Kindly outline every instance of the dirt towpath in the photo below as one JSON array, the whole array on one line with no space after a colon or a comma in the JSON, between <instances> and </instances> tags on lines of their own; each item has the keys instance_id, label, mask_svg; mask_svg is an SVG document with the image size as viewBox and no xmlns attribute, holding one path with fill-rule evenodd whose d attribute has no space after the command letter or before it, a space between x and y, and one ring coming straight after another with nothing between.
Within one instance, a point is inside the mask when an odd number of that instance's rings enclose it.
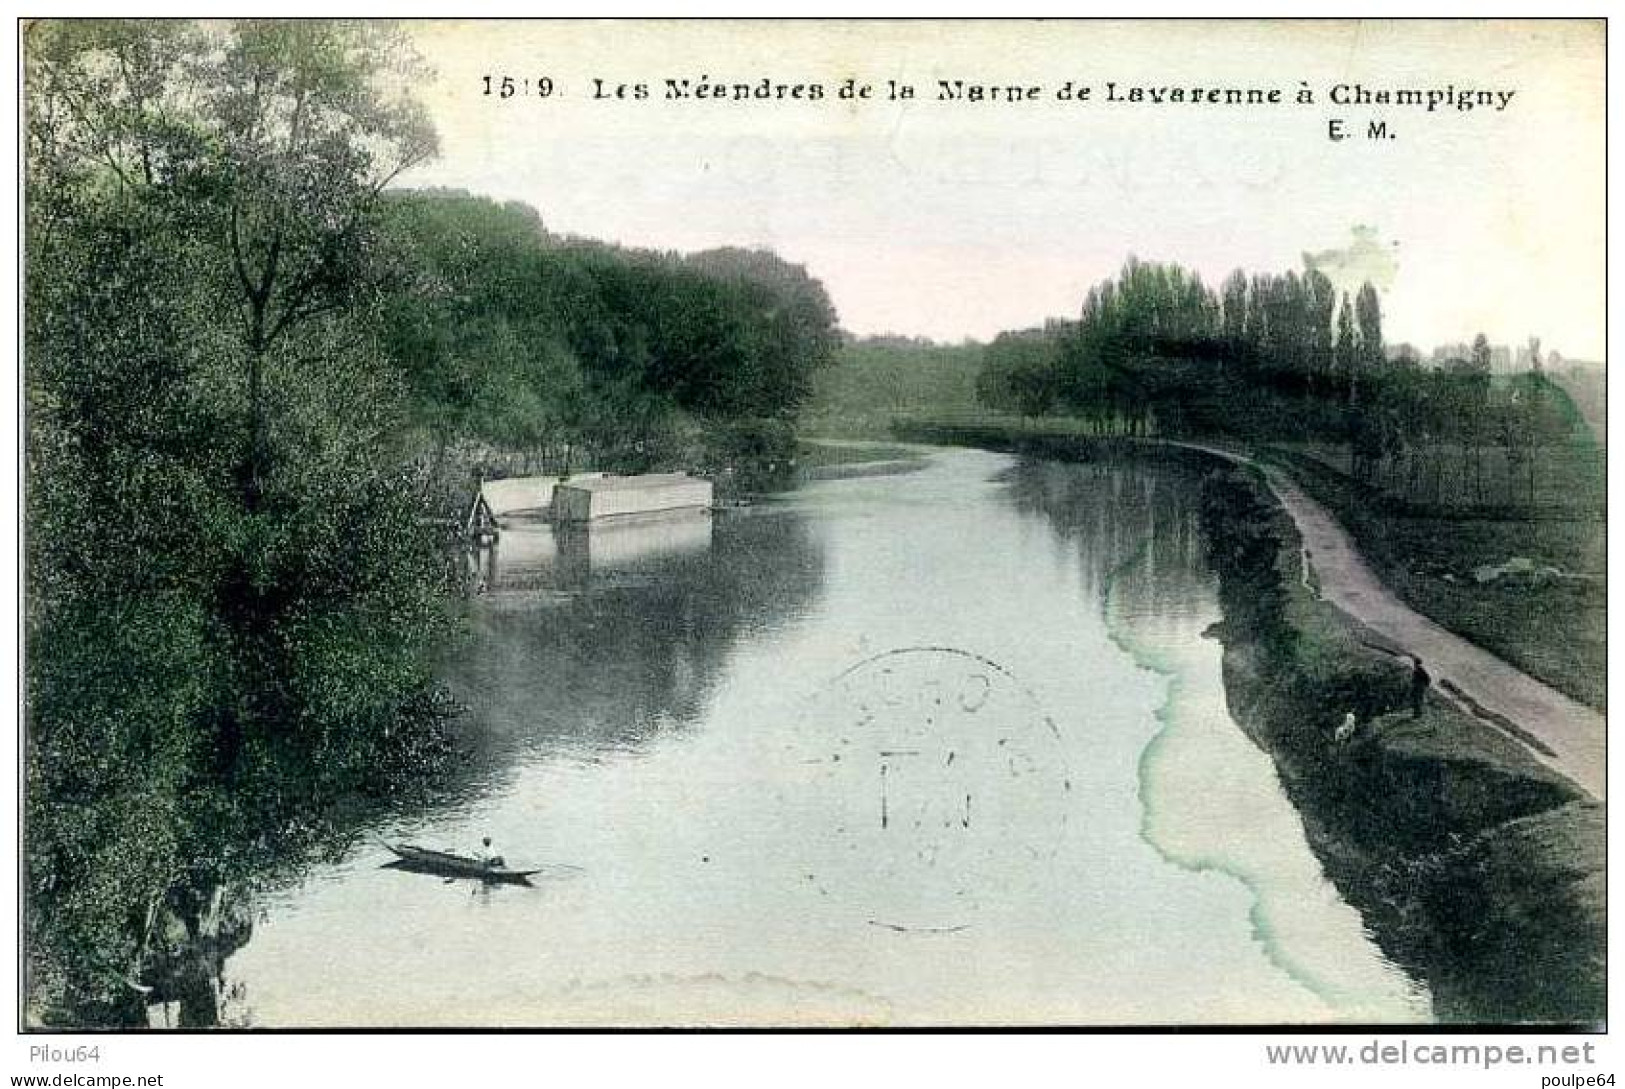
<instances>
[{"instance_id":1,"label":"dirt towpath","mask_svg":"<svg viewBox=\"0 0 1625 1089\"><path fill-rule=\"evenodd\" d=\"M1305 547L1305 559L1317 577L1321 596L1404 653L1421 656L1439 694L1469 714L1521 742L1535 758L1568 779L1597 801L1605 800L1605 716L1555 690L1410 608L1377 577L1333 515L1302 491L1285 473L1236 451L1193 443L1180 443L1234 462L1258 467L1296 525Z\"/></svg>"}]
</instances>

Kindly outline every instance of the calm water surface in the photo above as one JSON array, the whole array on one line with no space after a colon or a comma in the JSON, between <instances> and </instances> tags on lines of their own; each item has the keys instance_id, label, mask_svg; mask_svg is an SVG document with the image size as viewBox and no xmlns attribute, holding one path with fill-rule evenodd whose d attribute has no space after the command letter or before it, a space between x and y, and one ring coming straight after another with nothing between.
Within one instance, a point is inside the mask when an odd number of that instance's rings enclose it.
<instances>
[{"instance_id":1,"label":"calm water surface","mask_svg":"<svg viewBox=\"0 0 1625 1089\"><path fill-rule=\"evenodd\" d=\"M1322 875L1269 763L1225 712L1218 644L1201 633L1219 617L1196 531L1196 478L1171 468L1060 465L959 450L934 454L922 473L815 484L747 511L557 536L544 526L504 533L468 641L445 666L445 679L470 706L471 756L460 786L438 807L377 831L382 837L468 851L488 834L513 865L546 867L533 887L478 888L380 867L390 857L376 843L264 900L252 940L225 965L237 1017L255 1025L478 1025L739 1023L1160 1023L1427 1019L1427 996L1383 957Z\"/></svg>"}]
</instances>

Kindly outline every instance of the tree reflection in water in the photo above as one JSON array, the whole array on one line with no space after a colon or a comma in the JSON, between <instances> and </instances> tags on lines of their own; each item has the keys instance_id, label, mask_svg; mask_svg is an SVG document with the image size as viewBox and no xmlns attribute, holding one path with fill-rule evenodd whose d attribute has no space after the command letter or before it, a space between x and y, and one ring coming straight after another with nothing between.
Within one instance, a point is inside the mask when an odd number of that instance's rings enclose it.
<instances>
[{"instance_id":1,"label":"tree reflection in water","mask_svg":"<svg viewBox=\"0 0 1625 1089\"><path fill-rule=\"evenodd\" d=\"M1143 578L1134 579L1117 588L1129 613L1148 619L1180 615L1195 583L1211 583L1200 536L1198 470L1175 461L1144 463L1129 461L1078 463L1032 459L1021 461L1006 473L1009 501L1021 514L1042 516L1058 540L1076 547L1083 587L1092 598L1132 559L1140 559Z\"/></svg>"},{"instance_id":2,"label":"tree reflection in water","mask_svg":"<svg viewBox=\"0 0 1625 1089\"><path fill-rule=\"evenodd\" d=\"M472 636L447 662L443 675L460 701L469 706L469 759L457 790L484 794L519 761L556 753L593 754L641 749L662 731L685 728L700 716L718 672L738 639L764 634L804 613L822 589L824 556L801 514L769 505L707 518L561 533L557 539L509 532L498 545L489 592L473 607Z\"/></svg>"}]
</instances>

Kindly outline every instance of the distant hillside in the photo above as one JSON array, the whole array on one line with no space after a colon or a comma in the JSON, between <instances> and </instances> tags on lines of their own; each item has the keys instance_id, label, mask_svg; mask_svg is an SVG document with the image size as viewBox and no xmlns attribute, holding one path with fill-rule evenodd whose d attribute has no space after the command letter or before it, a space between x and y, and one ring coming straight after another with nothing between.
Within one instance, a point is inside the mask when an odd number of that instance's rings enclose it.
<instances>
[{"instance_id":1,"label":"distant hillside","mask_svg":"<svg viewBox=\"0 0 1625 1089\"><path fill-rule=\"evenodd\" d=\"M948 346L895 338L869 338L844 344L837 350L833 364L815 374L813 394L802 415L802 432L813 436L879 438L889 437L891 420L900 417L955 417L976 414L975 382L982 363L983 346L976 343Z\"/></svg>"}]
</instances>

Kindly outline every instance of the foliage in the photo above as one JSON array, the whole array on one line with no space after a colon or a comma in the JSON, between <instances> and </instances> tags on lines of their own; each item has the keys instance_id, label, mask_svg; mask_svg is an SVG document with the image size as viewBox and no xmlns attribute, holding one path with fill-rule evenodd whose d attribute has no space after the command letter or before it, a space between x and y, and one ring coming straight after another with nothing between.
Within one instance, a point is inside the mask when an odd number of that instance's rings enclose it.
<instances>
[{"instance_id":1,"label":"foliage","mask_svg":"<svg viewBox=\"0 0 1625 1089\"><path fill-rule=\"evenodd\" d=\"M1055 339L1041 329L1015 333L1002 333L987 347L981 372L977 379L976 395L980 402L1000 411L1012 412L1025 416L1044 415L1054 408L1059 398L1058 369L1058 346Z\"/></svg>"},{"instance_id":2,"label":"foliage","mask_svg":"<svg viewBox=\"0 0 1625 1089\"><path fill-rule=\"evenodd\" d=\"M828 363L835 345L834 313L822 286L801 268L764 251L716 250L680 257L555 238L532 209L444 190L395 193L389 203L390 238L415 283L391 299L387 321L389 353L400 363L419 422L443 441L469 434L501 448L551 448L569 465L634 470L692 460L689 420L702 430L729 431L742 419L793 421L817 371Z\"/></svg>"},{"instance_id":3,"label":"foliage","mask_svg":"<svg viewBox=\"0 0 1625 1089\"><path fill-rule=\"evenodd\" d=\"M388 271L375 261L377 195L392 173L433 146L415 108L382 91L399 47L371 27L329 23L245 23L200 30L184 23L31 23L27 45L28 136L25 385L27 400L27 925L32 1016L81 1025L142 1019L137 988L165 918L178 915L192 933L208 891L242 883L343 833L336 800L383 784L376 769L431 755L442 711L428 690L428 656L444 627L442 557L421 523L421 489L397 441L403 397L393 367L373 350L374 299Z\"/></svg>"},{"instance_id":4,"label":"foliage","mask_svg":"<svg viewBox=\"0 0 1625 1089\"><path fill-rule=\"evenodd\" d=\"M445 498L444 452L453 445L558 453L566 464L628 470L685 465L790 471L797 409L836 347L835 314L817 280L770 253L727 249L680 257L555 238L533 209L445 192L395 192L392 183L436 148L421 108L403 93L420 67L397 30L382 22L39 22L26 28L27 747L26 878L30 1017L74 1025L141 1022L147 986L197 1016L196 961L222 957L252 929L240 893L342 843L366 806L380 804L445 761L451 708L431 683L431 658L451 627L448 554L433 520Z\"/></svg>"},{"instance_id":5,"label":"foliage","mask_svg":"<svg viewBox=\"0 0 1625 1089\"><path fill-rule=\"evenodd\" d=\"M978 401L995 411L1034 415L1055 411L1083 420L1098 434L1219 436L1251 440L1337 442L1347 450L1349 476L1412 502L1439 502L1453 489L1479 505L1535 507L1542 467L1560 461L1567 445L1590 442L1566 393L1540 370L1538 340L1529 347L1535 369L1505 382L1492 380L1488 340L1480 334L1467 358L1424 370L1412 351L1389 353L1384 343L1380 297L1370 283L1341 298L1320 271L1250 276L1236 270L1215 291L1182 267L1129 258L1118 276L1089 289L1076 322L1053 322L1043 330L1001 335L990 347L977 385ZM1500 473L1485 461L1491 450L1499 450Z\"/></svg>"}]
</instances>

